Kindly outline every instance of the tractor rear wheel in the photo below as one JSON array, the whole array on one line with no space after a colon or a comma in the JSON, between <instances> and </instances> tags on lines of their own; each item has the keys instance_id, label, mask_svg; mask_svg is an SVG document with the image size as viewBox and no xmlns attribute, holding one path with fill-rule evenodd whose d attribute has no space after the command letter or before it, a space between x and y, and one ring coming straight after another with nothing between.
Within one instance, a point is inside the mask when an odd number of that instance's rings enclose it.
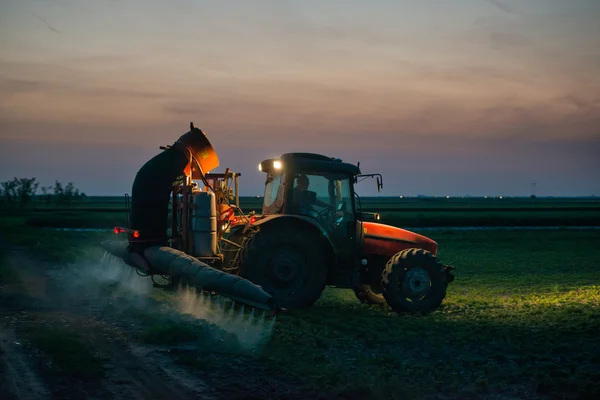
<instances>
[{"instance_id":1,"label":"tractor rear wheel","mask_svg":"<svg viewBox=\"0 0 600 400\"><path fill-rule=\"evenodd\" d=\"M433 254L425 250L412 248L404 250L396 254L387 262L386 267L382 274L381 282L384 296L389 306L395 311L400 313L405 312L426 314L438 308L446 295L447 283L447 275L443 266Z\"/></svg>"},{"instance_id":2,"label":"tractor rear wheel","mask_svg":"<svg viewBox=\"0 0 600 400\"><path fill-rule=\"evenodd\" d=\"M295 229L291 227L268 227L264 226L245 243L240 264L240 275L258 285L273 296L279 306L290 309L296 309L310 307L319 299L326 285L328 270L327 258L323 247L315 240L315 236L300 229Z\"/></svg>"}]
</instances>

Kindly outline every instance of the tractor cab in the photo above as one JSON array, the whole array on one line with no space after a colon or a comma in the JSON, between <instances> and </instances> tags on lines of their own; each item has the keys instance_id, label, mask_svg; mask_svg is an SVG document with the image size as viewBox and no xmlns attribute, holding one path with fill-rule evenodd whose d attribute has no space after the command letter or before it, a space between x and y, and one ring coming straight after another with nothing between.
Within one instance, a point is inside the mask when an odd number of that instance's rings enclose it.
<instances>
[{"instance_id":1,"label":"tractor cab","mask_svg":"<svg viewBox=\"0 0 600 400\"><path fill-rule=\"evenodd\" d=\"M372 174L362 175L359 166L343 162L339 159L311 153L286 153L278 159L266 159L259 164L259 170L266 173L262 218L271 215L303 215L311 218L324 229L338 249L342 249L352 244L348 242L359 240L361 235L355 232L362 232L361 221L378 221L381 216L377 213L369 213L360 211L360 205L356 203L357 196L354 191L354 185L360 177L377 177L377 190L382 188L381 174Z\"/></svg>"},{"instance_id":2,"label":"tractor cab","mask_svg":"<svg viewBox=\"0 0 600 400\"><path fill-rule=\"evenodd\" d=\"M266 173L265 189L262 216L277 215L294 215L305 216L312 219L317 224L330 236L336 245L343 246L346 238L355 235L348 235L349 231L355 232L356 212L353 187L354 177L361 172L358 167L352 164L344 163L340 160L316 154L304 153L289 153L283 155L278 159L269 159L262 161L258 169Z\"/></svg>"}]
</instances>

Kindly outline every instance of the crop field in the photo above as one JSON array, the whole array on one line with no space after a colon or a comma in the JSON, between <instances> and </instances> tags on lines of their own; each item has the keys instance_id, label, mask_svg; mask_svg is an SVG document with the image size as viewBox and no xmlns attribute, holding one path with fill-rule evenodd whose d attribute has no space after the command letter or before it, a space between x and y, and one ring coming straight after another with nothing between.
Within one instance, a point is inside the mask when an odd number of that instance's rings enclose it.
<instances>
[{"instance_id":1,"label":"crop field","mask_svg":"<svg viewBox=\"0 0 600 400\"><path fill-rule=\"evenodd\" d=\"M17 373L16 385L34 398L57 397L131 398L136 396L166 398L190 397L240 399L245 398L438 399L471 398L534 399L600 399L600 245L600 229L489 229L483 230L415 229L439 242L441 260L457 267L456 277L441 308L426 316L395 315L386 307L360 305L352 291L328 288L314 308L266 318L260 326L240 325L240 314L224 320L212 318L210 312L178 306L190 293L169 292L148 286L148 279L136 275L127 267L103 262L99 242L114 235L106 232L75 232L36 227L29 216L5 216L0 221L0 333L4 337L0 349L0 399L3 379ZM562 209L582 206L562 204Z\"/></svg>"},{"instance_id":2,"label":"crop field","mask_svg":"<svg viewBox=\"0 0 600 400\"><path fill-rule=\"evenodd\" d=\"M381 214L381 222L392 225L406 227L441 227L476 226L480 227L501 226L600 226L600 199L594 198L457 198L433 198L365 197L360 199L361 210L369 212L377 212ZM124 197L90 197L84 201L77 202L67 208L45 203L41 201L34 202L28 212L27 222L30 226L43 227L78 228L102 228L109 229L116 225L124 226L126 222L126 212ZM260 214L262 198L250 197L240 197L240 207L246 213L253 211ZM14 214L10 209L0 207L0 214Z\"/></svg>"}]
</instances>

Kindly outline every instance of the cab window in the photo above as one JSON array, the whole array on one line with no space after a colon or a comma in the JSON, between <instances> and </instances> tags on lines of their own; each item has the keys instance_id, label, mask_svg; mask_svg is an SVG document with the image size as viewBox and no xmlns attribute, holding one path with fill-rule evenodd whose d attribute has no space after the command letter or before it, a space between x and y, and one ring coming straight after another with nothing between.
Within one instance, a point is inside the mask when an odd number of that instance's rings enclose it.
<instances>
[{"instance_id":1,"label":"cab window","mask_svg":"<svg viewBox=\"0 0 600 400\"><path fill-rule=\"evenodd\" d=\"M280 212L283 205L283 201L285 190L285 175L282 171L281 173L271 173L267 174L267 178L265 184L265 188L262 214L275 214Z\"/></svg>"}]
</instances>

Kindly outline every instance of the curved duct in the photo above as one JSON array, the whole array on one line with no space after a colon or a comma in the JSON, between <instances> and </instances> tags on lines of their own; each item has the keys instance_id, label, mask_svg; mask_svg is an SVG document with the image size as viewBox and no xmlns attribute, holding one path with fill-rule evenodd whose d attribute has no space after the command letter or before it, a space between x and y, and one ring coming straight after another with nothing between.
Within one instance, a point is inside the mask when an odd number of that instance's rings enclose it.
<instances>
[{"instance_id":1,"label":"curved duct","mask_svg":"<svg viewBox=\"0 0 600 400\"><path fill-rule=\"evenodd\" d=\"M101 245L109 253L124 260L130 266L144 270L152 269L162 274L180 278L187 284L218 293L239 302L262 309L275 310L277 307L272 297L259 286L243 278L215 269L193 257L173 248L155 246L146 248L142 257L135 257L135 254L128 251L128 242L120 241L104 241Z\"/></svg>"}]
</instances>

